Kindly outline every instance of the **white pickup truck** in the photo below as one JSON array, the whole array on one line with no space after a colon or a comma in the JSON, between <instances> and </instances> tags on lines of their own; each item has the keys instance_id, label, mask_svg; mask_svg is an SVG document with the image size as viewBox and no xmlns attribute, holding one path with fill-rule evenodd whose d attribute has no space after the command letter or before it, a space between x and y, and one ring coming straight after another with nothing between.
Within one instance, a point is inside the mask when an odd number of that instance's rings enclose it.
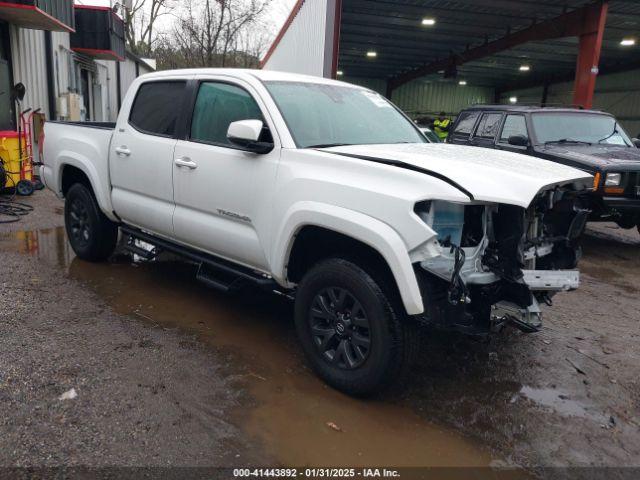
<instances>
[{"instance_id":1,"label":"white pickup truck","mask_svg":"<svg viewBox=\"0 0 640 480\"><path fill-rule=\"evenodd\" d=\"M103 262L115 251L119 229L126 238L127 249L150 260L161 251L175 252L199 264L198 279L226 291L248 283L295 297L295 323L301 345L313 369L332 386L352 394L367 395L392 384L409 363L415 347L414 329L421 324L482 335L509 323L530 332L541 328L540 303L550 304L553 293L578 287L579 238L588 212L581 208L581 195L592 187L592 178L584 172L544 160L508 152L427 142L416 125L391 103L373 91L337 81L268 71L202 69L158 72L138 78L129 89L116 124L46 123L41 178L65 203L65 221L70 244L80 259Z\"/></svg>"}]
</instances>

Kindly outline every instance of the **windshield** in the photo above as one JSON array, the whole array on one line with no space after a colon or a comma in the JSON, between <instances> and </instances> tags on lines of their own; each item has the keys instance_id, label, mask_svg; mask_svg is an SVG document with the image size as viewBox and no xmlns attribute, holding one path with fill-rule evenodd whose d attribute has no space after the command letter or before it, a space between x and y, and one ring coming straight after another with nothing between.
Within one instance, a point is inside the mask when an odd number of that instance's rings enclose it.
<instances>
[{"instance_id":1,"label":"windshield","mask_svg":"<svg viewBox=\"0 0 640 480\"><path fill-rule=\"evenodd\" d=\"M581 143L632 146L631 140L613 117L607 115L578 113L557 113L546 112L532 114L532 122L536 137L540 144L574 142Z\"/></svg>"},{"instance_id":2,"label":"windshield","mask_svg":"<svg viewBox=\"0 0 640 480\"><path fill-rule=\"evenodd\" d=\"M419 130L391 104L379 94L366 90L354 87L303 82L270 81L266 83L267 88L278 106L298 147L303 148L359 144L427 143Z\"/></svg>"}]
</instances>

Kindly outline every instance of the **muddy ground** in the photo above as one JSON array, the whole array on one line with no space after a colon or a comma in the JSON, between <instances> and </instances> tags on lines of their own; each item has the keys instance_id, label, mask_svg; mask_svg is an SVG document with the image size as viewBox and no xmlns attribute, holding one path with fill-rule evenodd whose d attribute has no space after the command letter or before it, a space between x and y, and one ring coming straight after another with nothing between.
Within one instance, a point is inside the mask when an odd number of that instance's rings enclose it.
<instances>
[{"instance_id":1,"label":"muddy ground","mask_svg":"<svg viewBox=\"0 0 640 480\"><path fill-rule=\"evenodd\" d=\"M250 291L228 297L196 283L193 266L169 257L156 262L136 263L121 255L108 264L90 264L74 258L62 231L61 203L48 192L39 192L27 201L37 208L19 223L0 226L0 465L170 465L197 466L269 465L518 466L533 474L549 475L539 467L640 466L640 296L640 236L637 231L623 231L610 224L591 225L584 240L581 290L556 296L553 309L547 309L543 331L529 336L510 329L484 343L456 335L425 333L425 349L407 388L374 400L354 400L326 387L308 371L297 345L291 321L291 306L285 299ZM78 397L59 401L59 396L74 387Z\"/></svg>"}]
</instances>

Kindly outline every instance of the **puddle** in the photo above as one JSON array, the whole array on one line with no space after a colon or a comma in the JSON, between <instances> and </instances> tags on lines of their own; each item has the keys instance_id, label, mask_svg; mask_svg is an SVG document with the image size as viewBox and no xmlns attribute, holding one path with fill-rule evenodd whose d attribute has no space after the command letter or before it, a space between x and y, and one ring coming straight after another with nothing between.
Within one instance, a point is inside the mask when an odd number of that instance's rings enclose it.
<instances>
[{"instance_id":1,"label":"puddle","mask_svg":"<svg viewBox=\"0 0 640 480\"><path fill-rule=\"evenodd\" d=\"M69 276L85 283L120 313L134 315L155 325L178 328L196 334L200 340L232 354L243 365L231 365L232 371L237 371L243 385L247 385L255 404L237 409L237 422L252 437L260 441L273 456L285 465L308 466L356 466L377 465L400 466L488 466L497 460L484 447L452 430L425 421L408 408L395 404L393 400L357 400L330 389L306 368L295 338L291 304L282 298L253 291L231 296L206 288L194 279L194 266L184 262L167 261L90 264L76 259L66 241L63 228L0 236L0 250L11 250L36 256L51 265L67 269ZM333 430L327 423L334 423L341 431Z\"/></svg>"},{"instance_id":2,"label":"puddle","mask_svg":"<svg viewBox=\"0 0 640 480\"><path fill-rule=\"evenodd\" d=\"M588 411L586 407L579 402L568 397L558 390L549 388L535 388L527 386L523 386L518 394L528 399L537 404L551 409L563 416L585 418L593 420L599 423L607 423L607 418L603 415ZM513 396L512 402L517 401L517 396Z\"/></svg>"}]
</instances>

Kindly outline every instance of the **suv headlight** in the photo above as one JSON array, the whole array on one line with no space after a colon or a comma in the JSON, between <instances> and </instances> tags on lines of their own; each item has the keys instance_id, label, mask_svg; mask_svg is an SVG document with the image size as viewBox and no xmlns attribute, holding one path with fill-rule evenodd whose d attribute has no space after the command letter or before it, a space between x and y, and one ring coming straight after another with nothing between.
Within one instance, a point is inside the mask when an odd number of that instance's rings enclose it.
<instances>
[{"instance_id":1,"label":"suv headlight","mask_svg":"<svg viewBox=\"0 0 640 480\"><path fill-rule=\"evenodd\" d=\"M619 186L621 182L622 177L622 173L607 173L605 181L605 187L612 187Z\"/></svg>"}]
</instances>

